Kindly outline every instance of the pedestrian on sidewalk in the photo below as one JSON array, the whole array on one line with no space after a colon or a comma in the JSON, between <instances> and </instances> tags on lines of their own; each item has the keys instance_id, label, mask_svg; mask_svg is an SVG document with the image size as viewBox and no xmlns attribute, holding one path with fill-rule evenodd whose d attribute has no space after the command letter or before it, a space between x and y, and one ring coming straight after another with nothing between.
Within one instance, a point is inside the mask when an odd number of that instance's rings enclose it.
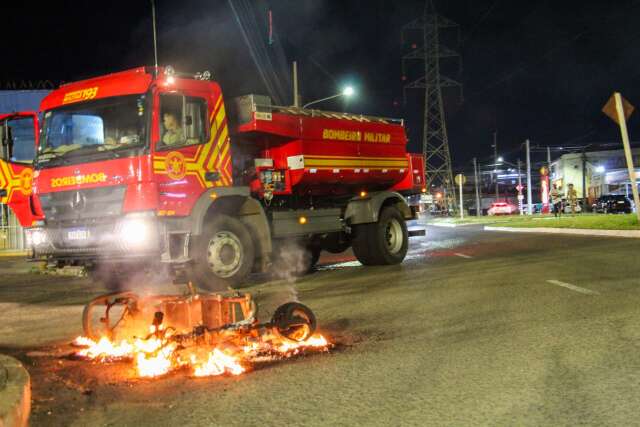
<instances>
[{"instance_id":1,"label":"pedestrian on sidewalk","mask_svg":"<svg viewBox=\"0 0 640 427\"><path fill-rule=\"evenodd\" d=\"M577 200L577 192L575 189L573 184L568 184L567 197L571 209L571 213L573 216L576 212Z\"/></svg>"},{"instance_id":2,"label":"pedestrian on sidewalk","mask_svg":"<svg viewBox=\"0 0 640 427\"><path fill-rule=\"evenodd\" d=\"M562 200L561 195L557 188L557 184L553 184L553 188L550 192L550 196L553 206L554 214L555 218L562 215Z\"/></svg>"}]
</instances>

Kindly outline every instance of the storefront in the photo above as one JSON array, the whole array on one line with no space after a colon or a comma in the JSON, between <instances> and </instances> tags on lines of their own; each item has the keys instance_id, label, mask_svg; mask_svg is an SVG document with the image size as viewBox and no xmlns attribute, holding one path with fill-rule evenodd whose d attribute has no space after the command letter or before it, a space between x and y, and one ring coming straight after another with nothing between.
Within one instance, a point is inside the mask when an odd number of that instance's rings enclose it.
<instances>
[{"instance_id":1,"label":"storefront","mask_svg":"<svg viewBox=\"0 0 640 427\"><path fill-rule=\"evenodd\" d=\"M631 190L624 151L620 150L594 151L582 153L571 153L563 155L551 163L551 185L555 184L557 188L562 194L566 195L569 184L573 184L579 198L587 197L589 204L593 203L597 197L607 194L630 194ZM640 149L636 148L632 150L635 166L640 165ZM583 181L586 187L586 194L583 190ZM640 172L639 168L636 173Z\"/></svg>"}]
</instances>

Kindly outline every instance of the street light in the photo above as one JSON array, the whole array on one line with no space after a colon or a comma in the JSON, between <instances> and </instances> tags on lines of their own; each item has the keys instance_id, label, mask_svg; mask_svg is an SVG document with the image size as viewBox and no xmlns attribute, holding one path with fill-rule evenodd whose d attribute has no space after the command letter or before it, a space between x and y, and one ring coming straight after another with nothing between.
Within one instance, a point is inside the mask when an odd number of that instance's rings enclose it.
<instances>
[{"instance_id":1,"label":"street light","mask_svg":"<svg viewBox=\"0 0 640 427\"><path fill-rule=\"evenodd\" d=\"M502 163L504 160L502 156L501 156L497 158L497 163Z\"/></svg>"},{"instance_id":2,"label":"street light","mask_svg":"<svg viewBox=\"0 0 640 427\"><path fill-rule=\"evenodd\" d=\"M306 108L311 105L314 104L335 98L342 96L344 96L348 98L354 95L355 91L353 87L351 86L346 86L343 90L343 91L337 94L324 98L313 101L304 105L302 109Z\"/></svg>"},{"instance_id":3,"label":"street light","mask_svg":"<svg viewBox=\"0 0 640 427\"><path fill-rule=\"evenodd\" d=\"M601 165L600 166L596 166L595 171L597 173L601 173L605 172L605 167Z\"/></svg>"}]
</instances>

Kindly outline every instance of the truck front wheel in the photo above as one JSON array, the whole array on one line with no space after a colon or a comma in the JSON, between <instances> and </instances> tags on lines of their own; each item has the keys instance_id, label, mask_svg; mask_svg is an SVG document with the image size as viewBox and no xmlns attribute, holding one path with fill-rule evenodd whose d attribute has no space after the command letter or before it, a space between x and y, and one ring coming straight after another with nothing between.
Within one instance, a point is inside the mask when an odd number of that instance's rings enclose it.
<instances>
[{"instance_id":1,"label":"truck front wheel","mask_svg":"<svg viewBox=\"0 0 640 427\"><path fill-rule=\"evenodd\" d=\"M195 266L194 271L197 285L209 290L224 290L229 287L236 287L242 284L251 272L255 258L255 250L253 241L249 232L241 221L226 215L218 215L212 222L204 226L203 234L195 240L194 255Z\"/></svg>"},{"instance_id":2,"label":"truck front wheel","mask_svg":"<svg viewBox=\"0 0 640 427\"><path fill-rule=\"evenodd\" d=\"M405 258L408 248L408 234L405 220L399 210L392 206L383 207L377 223L359 224L354 226L354 236L352 244L354 253L357 259L364 265L391 265L401 263Z\"/></svg>"}]
</instances>

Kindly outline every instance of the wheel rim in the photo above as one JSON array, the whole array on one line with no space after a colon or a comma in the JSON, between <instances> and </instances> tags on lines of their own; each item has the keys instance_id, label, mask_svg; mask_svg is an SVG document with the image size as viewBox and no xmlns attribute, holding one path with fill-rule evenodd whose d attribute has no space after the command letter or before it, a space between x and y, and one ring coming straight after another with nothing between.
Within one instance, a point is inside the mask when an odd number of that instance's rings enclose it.
<instances>
[{"instance_id":1,"label":"wheel rim","mask_svg":"<svg viewBox=\"0 0 640 427\"><path fill-rule=\"evenodd\" d=\"M280 331L281 334L292 340L300 342L304 341L311 336L311 330L309 326L311 322L309 318L305 312L301 310L295 310L291 313L291 317L290 321L294 321L296 320L301 323L299 326L294 326Z\"/></svg>"},{"instance_id":2,"label":"wheel rim","mask_svg":"<svg viewBox=\"0 0 640 427\"><path fill-rule=\"evenodd\" d=\"M207 263L212 272L219 277L226 278L233 276L242 266L244 255L242 245L240 239L234 233L227 231L218 231L210 240L207 249Z\"/></svg>"},{"instance_id":3,"label":"wheel rim","mask_svg":"<svg viewBox=\"0 0 640 427\"><path fill-rule=\"evenodd\" d=\"M387 224L385 236L386 238L387 247L390 253L394 254L398 253L401 249L403 245L404 237L401 225L397 219L393 218Z\"/></svg>"}]
</instances>

